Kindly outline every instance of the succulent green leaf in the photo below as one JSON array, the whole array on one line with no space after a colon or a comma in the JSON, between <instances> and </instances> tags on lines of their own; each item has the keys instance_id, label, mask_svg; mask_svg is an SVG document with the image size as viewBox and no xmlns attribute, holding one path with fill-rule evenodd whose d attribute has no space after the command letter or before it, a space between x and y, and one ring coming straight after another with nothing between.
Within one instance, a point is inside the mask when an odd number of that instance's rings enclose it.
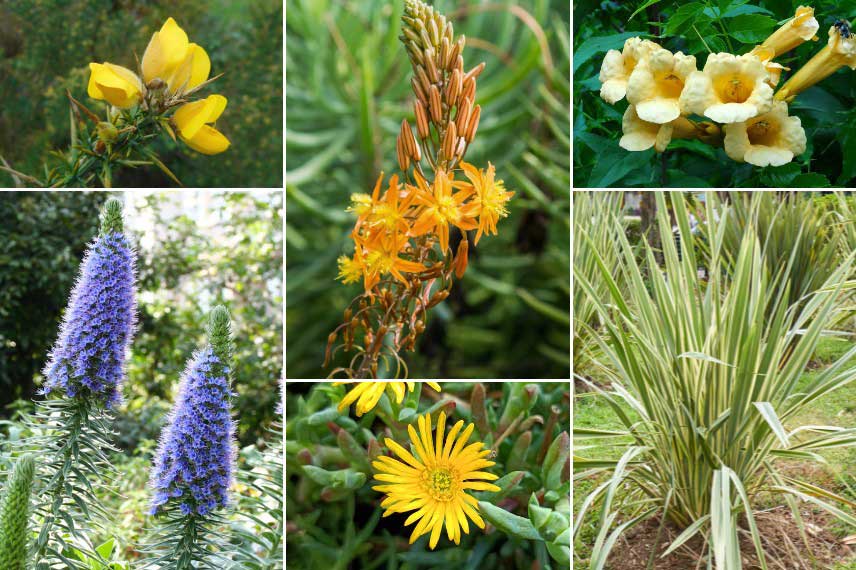
<instances>
[{"instance_id":1,"label":"succulent green leaf","mask_svg":"<svg viewBox=\"0 0 856 570\"><path fill-rule=\"evenodd\" d=\"M529 519L515 515L499 507L484 501L478 501L479 509L484 518L498 529L508 535L518 538L530 540L543 540Z\"/></svg>"},{"instance_id":2,"label":"succulent green leaf","mask_svg":"<svg viewBox=\"0 0 856 570\"><path fill-rule=\"evenodd\" d=\"M329 471L312 465L307 465L302 467L308 477L320 485L336 489L348 489L353 490L358 489L364 485L366 481L366 474L351 468L333 471Z\"/></svg>"}]
</instances>

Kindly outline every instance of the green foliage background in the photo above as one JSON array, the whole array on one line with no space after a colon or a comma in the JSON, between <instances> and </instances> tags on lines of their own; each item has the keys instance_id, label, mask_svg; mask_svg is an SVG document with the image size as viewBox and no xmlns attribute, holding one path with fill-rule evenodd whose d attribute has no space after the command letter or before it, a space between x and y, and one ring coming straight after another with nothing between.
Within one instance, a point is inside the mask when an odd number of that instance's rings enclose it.
<instances>
[{"instance_id":1,"label":"green foliage background","mask_svg":"<svg viewBox=\"0 0 856 570\"><path fill-rule=\"evenodd\" d=\"M163 135L154 146L163 161L187 187L282 187L282 0L58 0L18 0L0 3L0 153L16 170L41 176L43 163L49 150L67 148L69 141L69 107L65 89L99 115L104 109L103 103L87 98L86 89L89 76L88 63L108 61L137 70L135 55L141 59L152 33L171 15L188 34L190 40L203 46L211 57L212 75L226 73L201 94L219 93L228 98L228 107L216 125L233 143L226 152L215 157L203 156ZM124 170L113 182L116 187L166 187L175 185L159 169L151 168ZM12 178L0 173L0 185L12 185Z\"/></svg>"},{"instance_id":2,"label":"green foliage background","mask_svg":"<svg viewBox=\"0 0 856 570\"><path fill-rule=\"evenodd\" d=\"M274 445L282 368L282 193L277 191L215 193L201 190L196 204L179 202L186 192L126 193L125 219L133 242L138 242L138 327L133 341L124 393L126 401L118 412L116 444L123 452L111 458L118 471L114 490L102 499L119 517L93 541L116 537L129 558L139 544L150 494L146 486L152 455L186 362L204 341L207 313L213 305L224 303L232 314L234 335L234 415L238 422L240 464L252 467L262 451ZM0 192L0 292L0 396L0 488L5 482L7 444L28 435L19 421L19 411L31 409L30 399L41 380L39 372L44 365L87 243L97 234L99 206L112 194L105 192ZM216 224L204 227L186 208L207 209ZM150 235L146 241L130 217L146 216L152 223L144 228ZM237 505L250 504L258 500L241 494Z\"/></svg>"},{"instance_id":3,"label":"green foliage background","mask_svg":"<svg viewBox=\"0 0 856 570\"><path fill-rule=\"evenodd\" d=\"M609 49L621 49L626 38L637 36L653 40L673 52L680 51L696 57L698 70L703 68L707 53L725 51L738 54L746 53L769 36L784 20L793 17L796 7L806 3L796 0L706 0L687 2L678 0L625 2L593 0L575 1L574 36L574 186L582 187L852 187L856 173L856 135L851 127L856 119L856 76L846 67L800 95L789 107L789 113L800 118L808 139L807 151L785 166L760 168L735 162L721 148L716 149L699 141L672 141L665 153L658 155L653 149L642 152L629 152L617 146L621 133L621 120L628 103L624 99L612 106L600 99L598 74L604 54ZM807 42L776 61L793 70L783 74L781 84L827 43L829 27L839 18L848 19L856 17L856 0L819 0L810 4L820 25L818 42Z\"/></svg>"},{"instance_id":4,"label":"green foliage background","mask_svg":"<svg viewBox=\"0 0 856 570\"><path fill-rule=\"evenodd\" d=\"M465 69L485 60L487 67L479 79L476 102L483 106L479 131L466 159L480 166L496 165L497 175L516 194L510 203L510 216L499 223L499 235L484 238L470 253L470 265L462 281L456 282L450 298L433 310L415 354L404 354L412 377L511 378L567 378L569 374L569 206L570 198L569 65L569 5L558 0L526 0L513 6L439 0L432 5L453 21L456 34L466 34ZM287 0L287 191L290 209L287 218L287 371L290 378L318 378L328 374L321 367L328 333L341 321L343 309L361 290L359 285L345 286L335 281L337 256L348 252L348 236L355 220L345 212L351 193L370 191L380 171L395 172L395 138L402 118L413 120L409 62L398 39L403 2L386 0L332 1Z\"/></svg>"}]
</instances>

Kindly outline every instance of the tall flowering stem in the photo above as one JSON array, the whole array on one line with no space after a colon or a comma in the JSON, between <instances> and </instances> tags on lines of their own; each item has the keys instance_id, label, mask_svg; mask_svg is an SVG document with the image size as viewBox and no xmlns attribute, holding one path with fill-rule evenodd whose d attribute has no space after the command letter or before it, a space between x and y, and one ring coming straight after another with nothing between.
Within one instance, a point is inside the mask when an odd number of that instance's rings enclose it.
<instances>
[{"instance_id":1,"label":"tall flowering stem","mask_svg":"<svg viewBox=\"0 0 856 570\"><path fill-rule=\"evenodd\" d=\"M407 376L407 368L399 352L415 349L417 337L425 330L427 311L448 298L455 277L462 278L468 265L469 230L475 230L474 246L484 234L497 234L497 222L508 214L506 204L514 193L506 191L490 162L486 171L463 160L477 132L482 110L476 102L476 83L486 64L482 63L465 72L463 55L465 37L455 36L452 22L420 0L406 0L400 37L413 67L411 84L415 98L413 104L417 134L406 119L402 121L396 147L400 175L392 175L384 193L382 172L371 194L354 193L350 210L358 217L351 235L354 243L353 255L339 257L340 278L346 283L362 281L364 290L344 311L342 323L329 335L324 366L339 349L356 353L347 367L334 369L330 375L361 379L377 377L379 360L389 358L388 368L396 377ZM450 244L452 226L462 235L454 254Z\"/></svg>"},{"instance_id":2,"label":"tall flowering stem","mask_svg":"<svg viewBox=\"0 0 856 570\"><path fill-rule=\"evenodd\" d=\"M212 563L216 559L224 560L211 528L225 523L220 513L229 505L236 456L234 438L235 426L231 416L231 391L230 382L232 349L230 316L225 307L219 306L211 312L208 328L208 343L190 361L180 383L174 407L160 441L150 479L153 496L150 510L160 525L155 532L158 555L151 565L157 568L166 567L182 570L196 568L199 563Z\"/></svg>"},{"instance_id":3,"label":"tall flowering stem","mask_svg":"<svg viewBox=\"0 0 856 570\"><path fill-rule=\"evenodd\" d=\"M126 356L135 327L135 253L124 232L121 201L110 199L103 208L99 235L90 246L83 261L57 340L44 371L45 383L42 392L48 398L38 403L36 413L26 422L35 435L20 443L24 448L40 456L37 478L41 483L35 510L42 522L35 549L34 564L71 564L63 553L72 536L78 550L91 557L98 558L84 531L106 515L97 495L97 489L107 486L113 472L108 454L112 452L114 409L120 403Z\"/></svg>"},{"instance_id":4,"label":"tall flowering stem","mask_svg":"<svg viewBox=\"0 0 856 570\"><path fill-rule=\"evenodd\" d=\"M0 500L0 568L7 570L24 570L28 567L30 535L29 530L29 516L31 509L31 497L35 472L35 461L32 455L27 454L19 457Z\"/></svg>"}]
</instances>

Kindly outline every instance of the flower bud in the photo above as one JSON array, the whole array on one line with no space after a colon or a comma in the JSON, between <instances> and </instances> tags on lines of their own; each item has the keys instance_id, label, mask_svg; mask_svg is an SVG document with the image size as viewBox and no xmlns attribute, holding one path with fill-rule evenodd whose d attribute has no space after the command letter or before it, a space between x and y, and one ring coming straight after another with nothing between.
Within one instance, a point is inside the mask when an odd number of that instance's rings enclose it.
<instances>
[{"instance_id":1,"label":"flower bud","mask_svg":"<svg viewBox=\"0 0 856 570\"><path fill-rule=\"evenodd\" d=\"M111 123L102 121L97 124L96 128L98 139L106 144L112 144L118 139L118 129Z\"/></svg>"}]
</instances>

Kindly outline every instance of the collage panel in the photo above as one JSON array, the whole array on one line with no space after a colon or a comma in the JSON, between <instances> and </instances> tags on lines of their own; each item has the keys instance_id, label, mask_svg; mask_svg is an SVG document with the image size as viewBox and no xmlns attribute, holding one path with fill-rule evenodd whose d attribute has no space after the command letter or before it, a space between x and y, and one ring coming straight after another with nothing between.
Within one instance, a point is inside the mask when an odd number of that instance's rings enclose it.
<instances>
[{"instance_id":1,"label":"collage panel","mask_svg":"<svg viewBox=\"0 0 856 570\"><path fill-rule=\"evenodd\" d=\"M39 188L178 188L282 188L284 180L283 112L283 0L148 0L144 2L103 0L14 0L0 5L0 187Z\"/></svg>"},{"instance_id":2,"label":"collage panel","mask_svg":"<svg viewBox=\"0 0 856 570\"><path fill-rule=\"evenodd\" d=\"M283 498L282 411L279 386L282 375L282 195L280 191L222 192L203 191L156 192L0 192L0 411L0 569L13 570L40 568L81 570L112 569L282 568Z\"/></svg>"},{"instance_id":3,"label":"collage panel","mask_svg":"<svg viewBox=\"0 0 856 570\"><path fill-rule=\"evenodd\" d=\"M853 187L856 179L856 141L847 126L854 124L856 41L849 19L855 14L853 4L824 0L808 3L796 0L642 1L614 2L574 1L574 170L573 185L578 188L800 188Z\"/></svg>"},{"instance_id":4,"label":"collage panel","mask_svg":"<svg viewBox=\"0 0 856 570\"><path fill-rule=\"evenodd\" d=\"M285 387L286 451L287 568L450 568L568 568L571 563L570 538L570 386L568 382L287 382Z\"/></svg>"},{"instance_id":5,"label":"collage panel","mask_svg":"<svg viewBox=\"0 0 856 570\"><path fill-rule=\"evenodd\" d=\"M560 2L529 0L512 4L368 0L348 2L311 2L287 0L287 174L286 192L291 214L287 219L287 377L292 378L486 378L569 378L570 237L569 84L569 6Z\"/></svg>"},{"instance_id":6,"label":"collage panel","mask_svg":"<svg viewBox=\"0 0 856 570\"><path fill-rule=\"evenodd\" d=\"M839 570L853 569L856 490L856 319L856 195L852 192L738 191L626 191L574 193L574 489L574 566L618 570L644 568L819 568Z\"/></svg>"}]
</instances>

